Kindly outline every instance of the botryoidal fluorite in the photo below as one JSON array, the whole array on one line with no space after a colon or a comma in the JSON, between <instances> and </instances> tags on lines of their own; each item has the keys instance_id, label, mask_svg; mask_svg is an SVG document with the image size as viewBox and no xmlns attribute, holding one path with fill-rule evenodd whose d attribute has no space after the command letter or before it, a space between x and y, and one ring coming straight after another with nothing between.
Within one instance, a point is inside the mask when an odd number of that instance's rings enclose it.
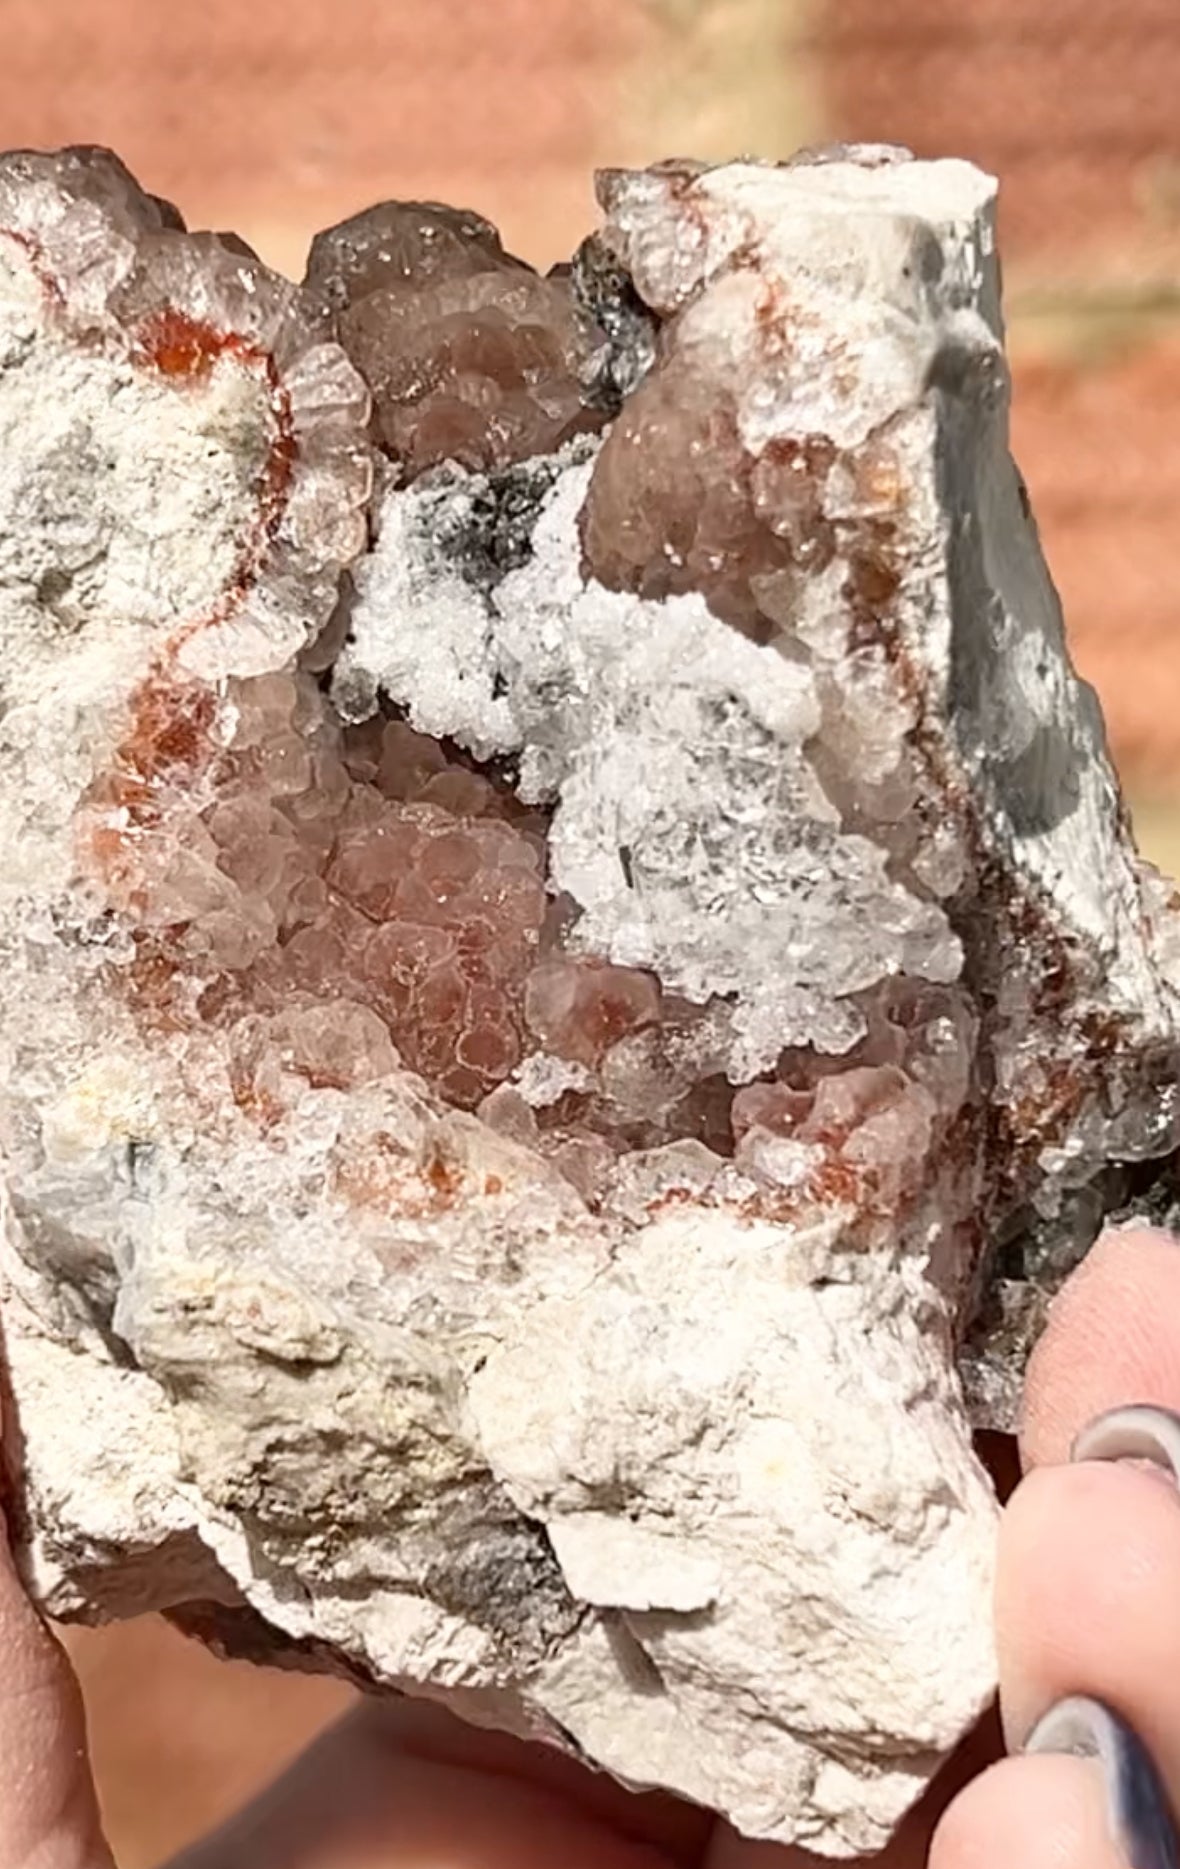
<instances>
[{"instance_id":1,"label":"botryoidal fluorite","mask_svg":"<svg viewBox=\"0 0 1180 1869\"><path fill-rule=\"evenodd\" d=\"M967 165L854 147L775 166L671 164L600 177L603 227L546 278L511 256L480 217L429 204L385 204L318 237L302 289L276 278L232 235L195 234L101 150L0 158L0 570L5 1229L0 1268L16 1530L31 1588L60 1617L165 1610L224 1647L417 1692L725 1812L742 1831L842 1854L876 1847L990 1695L989 1578L995 1505L968 1424L1011 1425L1024 1357L1049 1295L1110 1212L1168 1209L1176 1148L1180 925L1168 887L1134 854L1092 695L1075 679L1007 433L992 182Z\"/></svg>"}]
</instances>

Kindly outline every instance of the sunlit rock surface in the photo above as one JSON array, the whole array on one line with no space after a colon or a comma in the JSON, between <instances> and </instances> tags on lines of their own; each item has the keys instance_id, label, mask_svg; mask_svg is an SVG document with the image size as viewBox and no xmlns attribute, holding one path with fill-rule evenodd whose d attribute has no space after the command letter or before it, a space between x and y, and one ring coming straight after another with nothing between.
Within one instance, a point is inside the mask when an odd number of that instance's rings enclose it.
<instances>
[{"instance_id":1,"label":"sunlit rock surface","mask_svg":"<svg viewBox=\"0 0 1180 1869\"><path fill-rule=\"evenodd\" d=\"M0 586L6 1207L0 1274L22 1556L34 1592L59 1617L162 1609L233 1651L340 1670L574 1750L632 1783L663 1785L726 1814L742 1831L844 1855L876 1848L990 1695L991 1489L972 1452L969 1419L1006 1427L1047 1297L1111 1211L1167 1209L1178 1143L1177 923L1167 887L1134 856L1092 696L1076 682L1008 441L991 182L967 165L866 148L775 167L671 165L600 178L604 226L547 280L507 254L481 218L430 204L385 204L317 238L303 289L274 278L233 236L192 234L103 151L0 158Z\"/></svg>"}]
</instances>

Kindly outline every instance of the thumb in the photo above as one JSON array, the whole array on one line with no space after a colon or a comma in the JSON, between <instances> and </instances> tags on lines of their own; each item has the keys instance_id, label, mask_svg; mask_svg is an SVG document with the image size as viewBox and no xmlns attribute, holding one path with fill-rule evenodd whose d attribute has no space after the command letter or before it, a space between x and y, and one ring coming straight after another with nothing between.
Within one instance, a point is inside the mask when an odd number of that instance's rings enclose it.
<instances>
[{"instance_id":1,"label":"thumb","mask_svg":"<svg viewBox=\"0 0 1180 1869\"><path fill-rule=\"evenodd\" d=\"M111 1857L101 1834L96 1797L87 1754L84 1716L78 1684L61 1648L32 1608L17 1577L0 1512L0 1869L111 1869Z\"/></svg>"}]
</instances>

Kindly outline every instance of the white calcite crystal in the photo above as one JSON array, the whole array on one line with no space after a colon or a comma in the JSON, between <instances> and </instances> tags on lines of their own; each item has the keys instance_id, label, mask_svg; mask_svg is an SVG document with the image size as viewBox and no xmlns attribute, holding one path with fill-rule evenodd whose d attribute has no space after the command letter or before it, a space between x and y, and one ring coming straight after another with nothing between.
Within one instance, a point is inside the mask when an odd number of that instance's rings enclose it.
<instances>
[{"instance_id":1,"label":"white calcite crystal","mask_svg":"<svg viewBox=\"0 0 1180 1869\"><path fill-rule=\"evenodd\" d=\"M318 237L303 289L279 281L231 236L192 235L103 151L0 158L0 596L5 1217L0 1286L19 1555L35 1597L59 1618L163 1611L232 1652L332 1669L567 1749L632 1784L671 1788L756 1835L841 1856L876 1849L993 1692L989 1589L996 1501L972 1450L971 1419L1006 1426L1044 1299L1111 1210L1169 1199L1176 1151L1180 936L1167 889L1133 853L1092 696L1073 677L1023 489L1009 457L991 181L966 165L853 148L779 167L669 165L601 178L604 227L547 280L508 255L479 216L391 203Z\"/></svg>"}]
</instances>

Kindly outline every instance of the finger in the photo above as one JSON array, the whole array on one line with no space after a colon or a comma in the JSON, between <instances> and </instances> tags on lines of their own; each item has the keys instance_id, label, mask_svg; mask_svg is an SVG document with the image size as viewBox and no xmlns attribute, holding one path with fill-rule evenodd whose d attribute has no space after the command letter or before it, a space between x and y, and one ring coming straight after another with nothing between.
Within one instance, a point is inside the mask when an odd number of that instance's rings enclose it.
<instances>
[{"instance_id":1,"label":"finger","mask_svg":"<svg viewBox=\"0 0 1180 1869\"><path fill-rule=\"evenodd\" d=\"M1088 1463L1044 1468L1029 1475L1009 1506L1001 1532L997 1593L998 1634L1006 1725L1017 1739L1052 1702L1066 1693L1086 1693L1108 1701L1141 1732L1174 1793L1180 1774L1180 1497L1155 1475L1132 1466ZM1180 1243L1150 1229L1126 1229L1105 1235L1053 1307L1048 1329L1030 1368L1024 1443L1029 1462L1063 1461L1088 1420L1126 1402L1180 1405Z\"/></svg>"},{"instance_id":2,"label":"finger","mask_svg":"<svg viewBox=\"0 0 1180 1869\"><path fill-rule=\"evenodd\" d=\"M1110 1408L1129 1402L1151 1402L1173 1408L1180 1407L1180 1241L1156 1230L1131 1228L1111 1231L1102 1237L1054 1303L1046 1331L1030 1363L1022 1440L1025 1459L1031 1465L1064 1462L1082 1425Z\"/></svg>"},{"instance_id":3,"label":"finger","mask_svg":"<svg viewBox=\"0 0 1180 1869\"><path fill-rule=\"evenodd\" d=\"M929 1855L929 1869L1062 1869L1130 1869L1127 1862L1108 1825L1106 1788L1101 1767L1093 1761L1069 1757L1016 1757L1001 1761L967 1786L949 1806L935 1834Z\"/></svg>"},{"instance_id":4,"label":"finger","mask_svg":"<svg viewBox=\"0 0 1180 1869\"><path fill-rule=\"evenodd\" d=\"M348 1716L240 1816L173 1862L172 1869L436 1869L551 1869L556 1860L566 1869L668 1869L674 1858L622 1835L556 1790L503 1773L438 1762L405 1749L365 1711Z\"/></svg>"},{"instance_id":5,"label":"finger","mask_svg":"<svg viewBox=\"0 0 1180 1869\"><path fill-rule=\"evenodd\" d=\"M1107 1706L1090 1698L1072 1697L1061 1702L1043 1716L1024 1745L1026 1754L1060 1753L1069 1756L1094 1758L1101 1767L1108 1834L1132 1869L1177 1869L1178 1843L1167 1796L1158 1769L1136 1733Z\"/></svg>"},{"instance_id":6,"label":"finger","mask_svg":"<svg viewBox=\"0 0 1180 1869\"><path fill-rule=\"evenodd\" d=\"M109 1869L110 1856L101 1835L96 1798L88 1761L83 1711L77 1684L63 1652L32 1609L17 1578L0 1515L0 1869Z\"/></svg>"},{"instance_id":7,"label":"finger","mask_svg":"<svg viewBox=\"0 0 1180 1869\"><path fill-rule=\"evenodd\" d=\"M1027 1477L1009 1505L1000 1534L997 1586L997 1632L1005 1725L1011 1741L1018 1744L1049 1706L1068 1695L1089 1695L1111 1706L1140 1733L1174 1793L1180 1782L1180 1495L1137 1467L1089 1463L1037 1470Z\"/></svg>"}]
</instances>

